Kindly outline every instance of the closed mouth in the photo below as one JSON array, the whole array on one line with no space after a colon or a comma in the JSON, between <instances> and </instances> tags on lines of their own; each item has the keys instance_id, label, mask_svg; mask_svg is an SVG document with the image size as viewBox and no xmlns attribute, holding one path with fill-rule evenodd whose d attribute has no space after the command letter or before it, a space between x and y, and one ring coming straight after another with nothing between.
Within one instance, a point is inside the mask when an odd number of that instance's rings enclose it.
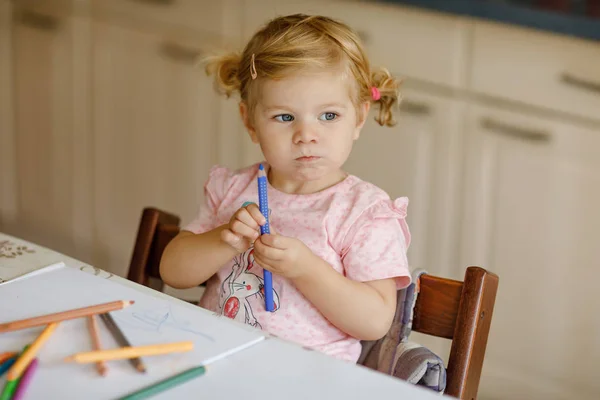
<instances>
[{"instance_id":1,"label":"closed mouth","mask_svg":"<svg viewBox=\"0 0 600 400\"><path fill-rule=\"evenodd\" d=\"M303 162L310 161L314 161L319 159L321 157L315 156L304 156L296 158L297 161L305 161Z\"/></svg>"}]
</instances>

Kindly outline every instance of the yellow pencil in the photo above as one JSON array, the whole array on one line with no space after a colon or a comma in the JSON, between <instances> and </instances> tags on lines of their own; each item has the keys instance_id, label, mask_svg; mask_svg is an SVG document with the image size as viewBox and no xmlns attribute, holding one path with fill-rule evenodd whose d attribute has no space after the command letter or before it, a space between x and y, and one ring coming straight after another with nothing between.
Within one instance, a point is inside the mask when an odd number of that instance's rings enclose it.
<instances>
[{"instance_id":1,"label":"yellow pencil","mask_svg":"<svg viewBox=\"0 0 600 400\"><path fill-rule=\"evenodd\" d=\"M59 323L52 323L47 326L31 345L26 349L9 370L7 374L7 381L12 381L19 378L35 356L56 329Z\"/></svg>"},{"instance_id":2,"label":"yellow pencil","mask_svg":"<svg viewBox=\"0 0 600 400\"><path fill-rule=\"evenodd\" d=\"M101 361L115 360L122 359L127 359L136 357L157 355L180 352L185 352L193 350L193 342L189 341L180 342L132 347L122 347L122 348L79 353L73 355L65 358L64 362L91 363Z\"/></svg>"},{"instance_id":3,"label":"yellow pencil","mask_svg":"<svg viewBox=\"0 0 600 400\"><path fill-rule=\"evenodd\" d=\"M96 321L94 315L90 315L92 316L88 316L88 326L94 350L101 350L100 338L98 333L98 329ZM103 361L98 361L96 364L97 371L101 376L105 376L107 372L107 367Z\"/></svg>"}]
</instances>

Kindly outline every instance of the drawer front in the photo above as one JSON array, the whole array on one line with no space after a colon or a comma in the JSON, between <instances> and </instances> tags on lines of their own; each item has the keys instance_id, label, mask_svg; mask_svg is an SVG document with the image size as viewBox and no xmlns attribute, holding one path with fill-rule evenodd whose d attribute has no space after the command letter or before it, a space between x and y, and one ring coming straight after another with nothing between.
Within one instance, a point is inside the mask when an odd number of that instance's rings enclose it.
<instances>
[{"instance_id":1,"label":"drawer front","mask_svg":"<svg viewBox=\"0 0 600 400\"><path fill-rule=\"evenodd\" d=\"M211 2L203 0L92 0L92 12L97 17L120 20L141 26L156 27L164 26L174 29L188 29L217 37L224 34L225 6L231 1L219 2Z\"/></svg>"},{"instance_id":2,"label":"drawer front","mask_svg":"<svg viewBox=\"0 0 600 400\"><path fill-rule=\"evenodd\" d=\"M491 23L475 23L473 37L472 72L470 82L471 89L483 93L595 119L600 119L600 43Z\"/></svg>"},{"instance_id":3,"label":"drawer front","mask_svg":"<svg viewBox=\"0 0 600 400\"><path fill-rule=\"evenodd\" d=\"M407 78L414 78L453 87L462 87L465 83L463 76L468 23L459 17L449 16L393 5L348 1L302 1L246 0L245 15L246 25L244 30L245 38L249 38L254 31L275 16L297 13L320 14L339 19L349 25L359 33L363 40L373 66L382 66L397 74Z\"/></svg>"}]
</instances>

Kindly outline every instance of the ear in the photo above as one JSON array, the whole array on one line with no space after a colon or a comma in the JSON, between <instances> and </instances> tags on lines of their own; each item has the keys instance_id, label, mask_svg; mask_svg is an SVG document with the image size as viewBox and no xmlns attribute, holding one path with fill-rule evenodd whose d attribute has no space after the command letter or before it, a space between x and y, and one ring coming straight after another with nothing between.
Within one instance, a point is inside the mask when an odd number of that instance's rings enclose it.
<instances>
[{"instance_id":1,"label":"ear","mask_svg":"<svg viewBox=\"0 0 600 400\"><path fill-rule=\"evenodd\" d=\"M250 115L250 111L248 106L243 100L239 105L239 109L242 120L253 143L258 143L258 138L255 131L251 116Z\"/></svg>"},{"instance_id":2,"label":"ear","mask_svg":"<svg viewBox=\"0 0 600 400\"><path fill-rule=\"evenodd\" d=\"M367 102L362 103L358 108L357 119L357 124L353 137L354 140L357 140L369 114L371 103L367 101Z\"/></svg>"}]
</instances>

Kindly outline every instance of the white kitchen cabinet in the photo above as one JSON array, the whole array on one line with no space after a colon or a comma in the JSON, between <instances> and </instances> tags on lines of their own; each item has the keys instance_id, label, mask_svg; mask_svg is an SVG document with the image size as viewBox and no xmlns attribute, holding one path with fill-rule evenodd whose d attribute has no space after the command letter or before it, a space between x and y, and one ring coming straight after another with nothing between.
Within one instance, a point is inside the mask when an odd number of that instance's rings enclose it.
<instances>
[{"instance_id":1,"label":"white kitchen cabinet","mask_svg":"<svg viewBox=\"0 0 600 400\"><path fill-rule=\"evenodd\" d=\"M101 22L94 22L93 29L94 44L92 53L93 73L92 80L93 106L94 214L97 249L95 256L95 264L118 274L124 274L127 269L142 208L150 205L179 214L185 222L194 216L210 166L218 160L216 154L220 115L219 104L211 82L196 64L197 58L203 51L203 37L167 37L142 30L137 30Z\"/></svg>"},{"instance_id":2,"label":"white kitchen cabinet","mask_svg":"<svg viewBox=\"0 0 600 400\"><path fill-rule=\"evenodd\" d=\"M600 127L579 125L547 115L530 115L518 109L503 109L474 104L469 110L466 127L466 159L462 240L460 265L480 265L498 274L500 281L480 390L481 398L492 399L520 398L535 399L596 399L600 390L595 367L600 355L600 321L598 317L597 276L600 263L597 239L600 228L600 157Z\"/></svg>"},{"instance_id":3,"label":"white kitchen cabinet","mask_svg":"<svg viewBox=\"0 0 600 400\"><path fill-rule=\"evenodd\" d=\"M600 42L512 26L497 23L478 21L473 25L471 65L471 73L469 81L469 88L476 92L508 99L515 102L530 104L591 119L600 120Z\"/></svg>"}]
</instances>

